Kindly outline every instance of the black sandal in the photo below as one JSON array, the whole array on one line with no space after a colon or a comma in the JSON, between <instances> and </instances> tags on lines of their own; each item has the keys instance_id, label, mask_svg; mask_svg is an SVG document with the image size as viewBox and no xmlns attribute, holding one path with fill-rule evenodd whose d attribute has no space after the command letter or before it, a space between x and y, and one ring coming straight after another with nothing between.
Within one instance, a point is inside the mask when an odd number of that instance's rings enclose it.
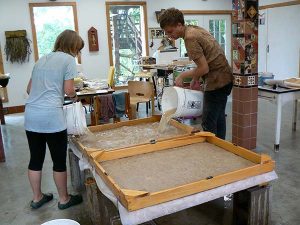
<instances>
[{"instance_id":1,"label":"black sandal","mask_svg":"<svg viewBox=\"0 0 300 225\"><path fill-rule=\"evenodd\" d=\"M31 201L30 205L32 209L37 209L44 205L46 203L52 200L53 198L53 194L51 193L46 194L42 193L43 195L42 199L41 200L37 202Z\"/></svg>"},{"instance_id":2,"label":"black sandal","mask_svg":"<svg viewBox=\"0 0 300 225\"><path fill-rule=\"evenodd\" d=\"M70 196L70 200L66 203L64 204L60 204L62 203L58 202L58 208L61 210L63 210L76 205L81 203L83 200L81 195L68 195Z\"/></svg>"}]
</instances>

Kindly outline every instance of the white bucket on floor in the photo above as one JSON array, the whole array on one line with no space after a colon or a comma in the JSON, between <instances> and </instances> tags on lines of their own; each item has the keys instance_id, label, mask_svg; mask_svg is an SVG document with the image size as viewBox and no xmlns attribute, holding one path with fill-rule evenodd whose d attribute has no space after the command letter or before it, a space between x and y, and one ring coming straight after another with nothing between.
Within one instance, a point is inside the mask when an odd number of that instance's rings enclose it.
<instances>
[{"instance_id":1,"label":"white bucket on floor","mask_svg":"<svg viewBox=\"0 0 300 225\"><path fill-rule=\"evenodd\" d=\"M204 95L202 91L191 90L178 87L165 87L164 90L161 103L162 107L162 111L163 113L169 110L173 109L177 109L173 117L181 117L194 116L198 116L202 115L203 107L203 97Z\"/></svg>"},{"instance_id":2,"label":"white bucket on floor","mask_svg":"<svg viewBox=\"0 0 300 225\"><path fill-rule=\"evenodd\" d=\"M54 220L53 220L46 222L40 225L80 225L79 223L73 220L67 219L56 219Z\"/></svg>"}]
</instances>

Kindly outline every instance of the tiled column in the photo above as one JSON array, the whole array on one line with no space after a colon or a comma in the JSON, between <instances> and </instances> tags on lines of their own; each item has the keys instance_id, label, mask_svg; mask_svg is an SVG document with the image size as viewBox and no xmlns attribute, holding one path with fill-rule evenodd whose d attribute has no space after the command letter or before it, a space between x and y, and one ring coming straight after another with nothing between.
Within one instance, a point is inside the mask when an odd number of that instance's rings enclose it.
<instances>
[{"instance_id":1,"label":"tiled column","mask_svg":"<svg viewBox=\"0 0 300 225\"><path fill-rule=\"evenodd\" d=\"M233 0L232 33L232 49L234 81L233 93L232 94L233 99L232 116L233 125L232 128L232 142L238 145L249 149L253 149L256 147L257 127L257 115L258 93L257 81L258 77L257 69L258 63L258 0Z\"/></svg>"}]
</instances>

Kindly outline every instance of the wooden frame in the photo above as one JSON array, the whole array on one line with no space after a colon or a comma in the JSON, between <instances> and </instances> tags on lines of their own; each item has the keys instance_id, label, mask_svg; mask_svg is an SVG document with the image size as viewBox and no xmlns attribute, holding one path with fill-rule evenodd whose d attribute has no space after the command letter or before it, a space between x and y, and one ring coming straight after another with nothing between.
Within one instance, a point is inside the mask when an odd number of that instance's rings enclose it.
<instances>
[{"instance_id":1,"label":"wooden frame","mask_svg":"<svg viewBox=\"0 0 300 225\"><path fill-rule=\"evenodd\" d=\"M133 147L116 151L95 153L93 163L96 171L125 207L130 211L136 210L158 204L204 191L254 176L272 171L274 170L275 163L268 155L259 155L251 151L222 140L207 132L201 132L192 136L191 136L159 142L152 145L150 144ZM224 150L232 153L250 161L256 164L256 165L227 173L215 176L210 179L205 179L161 191L150 193L146 191L122 189L106 171L101 165L101 162L137 155L164 150L171 148L183 146L196 143L201 143L204 142L208 142L224 149Z\"/></svg>"},{"instance_id":2,"label":"wooden frame","mask_svg":"<svg viewBox=\"0 0 300 225\"><path fill-rule=\"evenodd\" d=\"M76 2L50 2L48 3L29 3L30 16L32 29L33 44L34 48L34 54L35 60L36 62L39 58L39 56L37 44L36 27L35 28L33 9L35 7L46 7L65 6L71 6L73 10L74 22L74 27L76 32L79 33L78 25L77 10ZM82 56L78 55L78 63L81 64L81 57Z\"/></svg>"},{"instance_id":3,"label":"wooden frame","mask_svg":"<svg viewBox=\"0 0 300 225\"><path fill-rule=\"evenodd\" d=\"M289 6L298 5L300 4L300 0L293 0L295 1L291 1L279 3L272 4L261 6L259 6L259 10L262 10L272 8L284 7Z\"/></svg>"},{"instance_id":4,"label":"wooden frame","mask_svg":"<svg viewBox=\"0 0 300 225\"><path fill-rule=\"evenodd\" d=\"M144 123L151 123L160 121L161 116L160 115L156 115L151 117L126 121L109 124L100 125L96 126L90 126L89 129L92 132L98 132L105 131L118 128L125 126L131 126L138 125ZM70 137L72 141L78 149L79 150L89 159L93 160L94 156L102 152L106 150L104 149L89 148L85 146L79 141L74 137ZM186 134L171 137L174 138L178 138L191 135L194 131L194 128L190 126L183 124L180 123L174 120L171 120L170 123L173 126L186 132ZM123 148L116 148L109 151L116 151L116 155L120 149L125 149ZM164 138L166 139L161 139L157 141L159 142L171 139L172 138ZM141 143L139 145L143 145L148 143ZM138 146L138 145L133 145L135 146L131 146L131 147Z\"/></svg>"},{"instance_id":5,"label":"wooden frame","mask_svg":"<svg viewBox=\"0 0 300 225\"><path fill-rule=\"evenodd\" d=\"M205 15L216 14L218 15L223 14L232 14L232 10L181 10L182 13L186 15L190 15L201 14Z\"/></svg>"},{"instance_id":6,"label":"wooden frame","mask_svg":"<svg viewBox=\"0 0 300 225\"><path fill-rule=\"evenodd\" d=\"M8 102L8 100L7 87L1 87L0 90L0 97L2 98L2 102L4 103ZM3 58L2 57L1 44L0 46L0 74L4 74Z\"/></svg>"},{"instance_id":7,"label":"wooden frame","mask_svg":"<svg viewBox=\"0 0 300 225\"><path fill-rule=\"evenodd\" d=\"M115 2L106 2L106 10L107 28L108 42L109 52L109 56L110 66L113 66L113 61L112 46L112 42L110 30L110 11L109 13L110 6L123 5L130 5L134 6L138 5L143 7L144 23L145 40L146 42L146 55L149 55L148 32L148 23L147 10L147 6L146 2L136 2L138 1L128 2L117 1Z\"/></svg>"}]
</instances>

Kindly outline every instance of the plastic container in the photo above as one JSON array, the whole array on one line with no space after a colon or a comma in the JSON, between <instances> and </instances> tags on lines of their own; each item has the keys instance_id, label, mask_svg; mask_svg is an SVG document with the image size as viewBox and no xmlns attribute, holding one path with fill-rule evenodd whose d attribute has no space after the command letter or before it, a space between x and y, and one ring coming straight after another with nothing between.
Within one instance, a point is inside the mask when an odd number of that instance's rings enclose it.
<instances>
[{"instance_id":1,"label":"plastic container","mask_svg":"<svg viewBox=\"0 0 300 225\"><path fill-rule=\"evenodd\" d=\"M80 225L79 223L73 220L67 219L56 219L54 220L53 220L46 222L40 225Z\"/></svg>"},{"instance_id":2,"label":"plastic container","mask_svg":"<svg viewBox=\"0 0 300 225\"><path fill-rule=\"evenodd\" d=\"M178 87L165 87L163 95L161 104L163 113L167 111L172 109L176 109L176 111L173 117L190 117L188 116L196 117L202 115L203 107L203 92L194 90L186 89Z\"/></svg>"},{"instance_id":3,"label":"plastic container","mask_svg":"<svg viewBox=\"0 0 300 225\"><path fill-rule=\"evenodd\" d=\"M264 81L268 79L274 79L274 75L272 73L266 72L261 72L263 73L259 73L258 76L258 86L262 86L266 83Z\"/></svg>"}]
</instances>

